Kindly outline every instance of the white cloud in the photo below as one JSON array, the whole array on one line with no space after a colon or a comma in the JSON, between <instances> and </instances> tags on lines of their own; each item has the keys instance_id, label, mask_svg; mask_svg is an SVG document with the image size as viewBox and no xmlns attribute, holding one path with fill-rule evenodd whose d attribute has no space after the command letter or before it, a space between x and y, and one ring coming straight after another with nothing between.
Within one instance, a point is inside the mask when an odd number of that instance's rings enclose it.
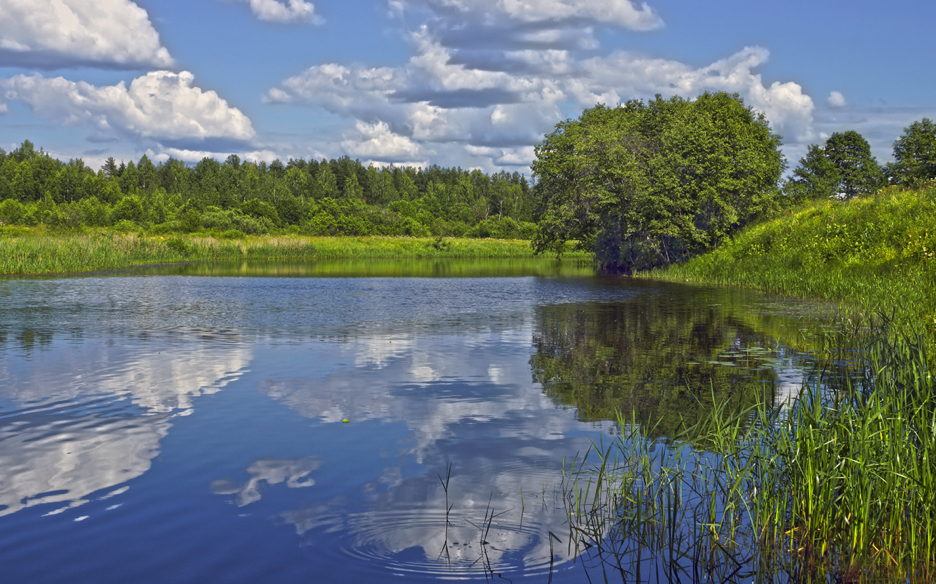
<instances>
[{"instance_id":1,"label":"white cloud","mask_svg":"<svg viewBox=\"0 0 936 584\"><path fill-rule=\"evenodd\" d=\"M832 91L829 96L828 101L829 105L836 108L845 106L847 102L846 101L842 93L836 91Z\"/></svg>"},{"instance_id":2,"label":"white cloud","mask_svg":"<svg viewBox=\"0 0 936 584\"><path fill-rule=\"evenodd\" d=\"M747 104L764 113L774 129L779 131L787 141L799 142L812 139L812 115L815 105L798 84L775 82L767 87L759 74L752 73L754 68L766 61L769 52L759 47L749 47L728 58L698 69L677 61L649 58L622 52L585 61L582 65L588 72L587 76L571 80L567 85L570 94L583 108L598 103L613 104L633 98L647 98L657 93L692 97L706 91L723 91L740 94Z\"/></svg>"},{"instance_id":3,"label":"white cloud","mask_svg":"<svg viewBox=\"0 0 936 584\"><path fill-rule=\"evenodd\" d=\"M31 108L38 116L61 124L85 127L98 139L125 137L133 139L200 141L211 139L249 141L255 134L250 121L243 113L228 104L213 91L205 91L193 86L194 76L188 72L175 73L164 71L155 71L134 79L128 89L123 81L114 86L97 87L87 83L67 80L62 77L46 78L37 74L30 76L20 75L0 82L6 98L20 100Z\"/></svg>"},{"instance_id":4,"label":"white cloud","mask_svg":"<svg viewBox=\"0 0 936 584\"><path fill-rule=\"evenodd\" d=\"M241 0L248 3L253 13L260 19L266 21L286 23L297 22L308 22L318 24L322 23L323 19L315 13L315 8L313 4L304 0L288 0L288 2L282 2L278 0Z\"/></svg>"},{"instance_id":5,"label":"white cloud","mask_svg":"<svg viewBox=\"0 0 936 584\"><path fill-rule=\"evenodd\" d=\"M474 65L459 57L458 50L443 46L424 26L411 36L416 53L406 65L398 67L368 68L328 64L312 67L267 92L267 102L311 104L354 121L361 137L341 144L349 154L402 161L431 154L446 160L445 164L478 165L488 169L529 164L534 157L532 148L565 117L569 108L581 110L602 102L610 105L636 98L647 99L657 94L693 97L706 91L739 93L747 104L764 113L774 129L790 144L800 144L813 138L813 100L793 82L765 84L755 69L767 60L767 50L753 46L700 69L675 61L619 52L578 61L571 52L547 48L503 51L502 67Z\"/></svg>"},{"instance_id":6,"label":"white cloud","mask_svg":"<svg viewBox=\"0 0 936 584\"><path fill-rule=\"evenodd\" d=\"M660 27L663 23L659 16L644 2L638 7L628 0L407 0L404 5L427 7L445 13L455 10L459 19L474 18L487 23L497 23L505 19L528 23L537 22L568 21L589 21L640 30L647 30Z\"/></svg>"},{"instance_id":7,"label":"white cloud","mask_svg":"<svg viewBox=\"0 0 936 584\"><path fill-rule=\"evenodd\" d=\"M360 139L356 139L342 141L341 146L349 156L388 160L414 160L420 156L420 146L407 137L392 133L388 125L382 121L372 124L357 122L356 129L360 135Z\"/></svg>"},{"instance_id":8,"label":"white cloud","mask_svg":"<svg viewBox=\"0 0 936 584\"><path fill-rule=\"evenodd\" d=\"M79 64L91 64L132 68L142 66L164 68L172 66L173 61L168 52L161 44L145 10L129 0L0 0L0 65L56 68Z\"/></svg>"}]
</instances>

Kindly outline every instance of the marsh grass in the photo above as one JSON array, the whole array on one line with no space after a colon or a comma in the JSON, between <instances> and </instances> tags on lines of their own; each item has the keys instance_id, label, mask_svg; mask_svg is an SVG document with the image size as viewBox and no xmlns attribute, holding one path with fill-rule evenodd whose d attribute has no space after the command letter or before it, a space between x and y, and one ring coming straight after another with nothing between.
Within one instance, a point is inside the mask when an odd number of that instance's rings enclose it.
<instances>
[{"instance_id":1,"label":"marsh grass","mask_svg":"<svg viewBox=\"0 0 936 584\"><path fill-rule=\"evenodd\" d=\"M823 363L793 402L780 407L764 403L737 412L722 404L707 418L687 425L678 439L652 443L634 421L620 416L621 435L610 445L598 444L564 471L564 484L572 544L582 553L601 560L602 570L618 572L626 581L776 581L779 574L792 581L857 581L929 582L936 576L936 396L923 337L894 331L885 320L865 329L828 333Z\"/></svg>"},{"instance_id":2,"label":"marsh grass","mask_svg":"<svg viewBox=\"0 0 936 584\"><path fill-rule=\"evenodd\" d=\"M936 209L936 183L915 190L885 189L872 197L843 202L814 202L772 220L747 228L716 250L679 265L653 272L652 277L671 280L749 287L771 292L841 301L870 313L895 310L897 320L936 333Z\"/></svg>"},{"instance_id":3,"label":"marsh grass","mask_svg":"<svg viewBox=\"0 0 936 584\"><path fill-rule=\"evenodd\" d=\"M41 228L26 230L17 227L8 233L0 230L0 274L11 275L73 273L103 270L150 264L192 261L254 259L380 258L521 258L534 256L528 241L498 240L373 237L311 237L295 235L271 236L247 236L234 238L192 235L153 235L104 231L89 231L85 233L54 233Z\"/></svg>"}]
</instances>

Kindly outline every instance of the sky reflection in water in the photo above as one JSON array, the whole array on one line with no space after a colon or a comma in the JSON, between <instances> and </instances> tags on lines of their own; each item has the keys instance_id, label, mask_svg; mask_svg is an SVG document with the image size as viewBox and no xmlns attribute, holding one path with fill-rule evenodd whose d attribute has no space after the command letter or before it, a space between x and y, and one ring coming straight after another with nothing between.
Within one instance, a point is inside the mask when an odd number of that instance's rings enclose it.
<instances>
[{"instance_id":1,"label":"sky reflection in water","mask_svg":"<svg viewBox=\"0 0 936 584\"><path fill-rule=\"evenodd\" d=\"M550 569L550 531L566 541L559 479L562 461L615 429L605 414L614 407L639 407L647 417L671 415L685 384L710 378L751 391L770 391L781 376L788 390L800 382L803 356L783 342L815 317L811 307L745 293L580 276L521 276L513 269L506 278L197 277L153 274L0 281L0 558L12 582L387 581L402 573L411 578L464 577L546 580ZM554 582L588 581L564 545L553 543ZM751 363L742 349L754 347L767 351ZM446 529L446 495L441 482L451 464Z\"/></svg>"}]
</instances>

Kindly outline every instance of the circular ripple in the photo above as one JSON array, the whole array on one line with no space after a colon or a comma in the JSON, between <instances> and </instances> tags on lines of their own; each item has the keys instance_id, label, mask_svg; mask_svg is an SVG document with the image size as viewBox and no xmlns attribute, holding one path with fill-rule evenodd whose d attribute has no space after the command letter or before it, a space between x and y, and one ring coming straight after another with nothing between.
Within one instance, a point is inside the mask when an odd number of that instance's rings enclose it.
<instances>
[{"instance_id":1,"label":"circular ripple","mask_svg":"<svg viewBox=\"0 0 936 584\"><path fill-rule=\"evenodd\" d=\"M483 522L483 514L479 517L451 512L447 529L444 511L411 510L379 511L357 514L346 517L347 540L339 548L340 553L360 563L368 563L370 567L403 575L454 579L483 578L492 574L522 574L528 576L544 574L570 562L566 543L553 542L552 557L549 542L549 530L557 531L562 519L553 513L533 517L527 513L521 526L518 512L513 518L499 517L490 523L490 528ZM555 519L554 525L547 525L542 519Z\"/></svg>"}]
</instances>

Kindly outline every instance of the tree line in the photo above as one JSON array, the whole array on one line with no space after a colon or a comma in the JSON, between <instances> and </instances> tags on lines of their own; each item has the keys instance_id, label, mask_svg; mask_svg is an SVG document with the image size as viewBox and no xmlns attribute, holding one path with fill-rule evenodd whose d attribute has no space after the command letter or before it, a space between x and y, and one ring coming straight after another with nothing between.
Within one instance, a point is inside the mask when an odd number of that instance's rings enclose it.
<instances>
[{"instance_id":1,"label":"tree line","mask_svg":"<svg viewBox=\"0 0 936 584\"><path fill-rule=\"evenodd\" d=\"M533 201L530 187L523 174L500 172L489 175L478 170L433 166L426 168L366 166L347 157L322 161L297 159L267 163L241 160L237 155L228 156L223 163L207 156L193 166L172 158L154 164L145 154L137 162L109 159L96 171L77 158L64 162L53 158L27 140L9 153L0 148L0 218L7 224L36 225L40 223L57 227L111 226L124 230L148 230L152 232L225 232L250 234L288 231L319 235L386 235L530 238L535 230Z\"/></svg>"},{"instance_id":2,"label":"tree line","mask_svg":"<svg viewBox=\"0 0 936 584\"><path fill-rule=\"evenodd\" d=\"M867 140L857 132L851 131L833 133L822 146L815 144L809 146L806 156L800 159L799 165L782 186L789 202L796 203L811 199L834 199L845 200L860 196L871 194L888 185L913 186L936 178L936 124L926 118L911 124L893 144L894 162L881 166L872 155Z\"/></svg>"}]
</instances>

